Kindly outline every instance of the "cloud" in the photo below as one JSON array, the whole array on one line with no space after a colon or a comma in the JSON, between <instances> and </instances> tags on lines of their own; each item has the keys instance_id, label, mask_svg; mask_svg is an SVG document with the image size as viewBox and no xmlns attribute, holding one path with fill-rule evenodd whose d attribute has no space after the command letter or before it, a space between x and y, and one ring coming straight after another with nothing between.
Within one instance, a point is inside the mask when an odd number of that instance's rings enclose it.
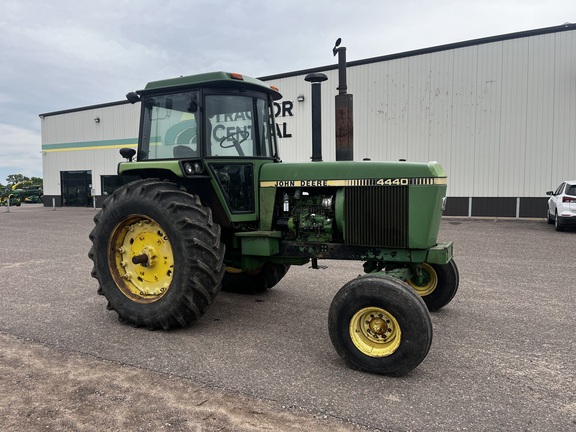
<instances>
[{"instance_id":1,"label":"cloud","mask_svg":"<svg viewBox=\"0 0 576 432\"><path fill-rule=\"evenodd\" d=\"M42 177L41 137L39 133L26 129L3 123L0 123L0 183L4 183L8 174L22 174L28 177Z\"/></svg>"}]
</instances>

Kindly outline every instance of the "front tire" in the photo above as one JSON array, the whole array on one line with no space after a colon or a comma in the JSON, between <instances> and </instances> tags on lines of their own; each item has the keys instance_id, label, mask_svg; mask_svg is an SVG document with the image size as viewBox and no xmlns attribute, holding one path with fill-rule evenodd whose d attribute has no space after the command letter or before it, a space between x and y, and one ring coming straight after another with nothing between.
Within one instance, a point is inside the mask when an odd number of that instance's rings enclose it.
<instances>
[{"instance_id":1,"label":"front tire","mask_svg":"<svg viewBox=\"0 0 576 432\"><path fill-rule=\"evenodd\" d=\"M143 326L149 329L184 327L204 314L220 289L224 270L223 260L224 248L220 241L220 227L213 222L210 209L202 205L198 197L181 190L176 184L155 180L138 180L117 190L104 202L101 210L94 218L95 226L90 235L93 244L89 254L94 263L92 274L100 283L98 293L104 295L108 301L108 308L117 311L120 320L138 327Z\"/></svg>"},{"instance_id":2,"label":"front tire","mask_svg":"<svg viewBox=\"0 0 576 432\"><path fill-rule=\"evenodd\" d=\"M373 373L400 376L417 367L424 359L429 351L432 340L432 326L430 316L426 306L418 294L403 282L392 277L380 275L368 275L354 279L342 287L335 296L330 307L328 324L330 338L336 351L349 367Z\"/></svg>"},{"instance_id":3,"label":"front tire","mask_svg":"<svg viewBox=\"0 0 576 432\"><path fill-rule=\"evenodd\" d=\"M427 306L429 311L435 311L440 309L450 303L454 297L459 287L459 271L453 259L446 264L442 265L425 263L421 264L421 270L423 273L423 280L418 283L414 277L406 282L421 296Z\"/></svg>"}]
</instances>

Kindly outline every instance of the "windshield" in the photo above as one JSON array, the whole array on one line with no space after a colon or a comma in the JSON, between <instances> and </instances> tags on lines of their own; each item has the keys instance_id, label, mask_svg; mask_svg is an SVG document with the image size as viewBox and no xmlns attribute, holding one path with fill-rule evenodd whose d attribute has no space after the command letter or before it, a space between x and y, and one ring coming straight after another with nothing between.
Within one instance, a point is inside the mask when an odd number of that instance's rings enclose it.
<instances>
[{"instance_id":1,"label":"windshield","mask_svg":"<svg viewBox=\"0 0 576 432\"><path fill-rule=\"evenodd\" d=\"M207 151L207 156L234 157L251 157L255 156L272 157L271 119L267 101L256 97L233 95L208 95L205 100Z\"/></svg>"},{"instance_id":2,"label":"windshield","mask_svg":"<svg viewBox=\"0 0 576 432\"><path fill-rule=\"evenodd\" d=\"M273 157L273 131L270 105L264 95L256 94L206 94L204 110L199 109L200 92L183 92L166 95L147 97L144 102L144 112L142 138L139 160L169 159L207 156L208 157ZM200 128L201 112L204 118L204 129ZM199 144L202 140L205 144L204 152Z\"/></svg>"}]
</instances>

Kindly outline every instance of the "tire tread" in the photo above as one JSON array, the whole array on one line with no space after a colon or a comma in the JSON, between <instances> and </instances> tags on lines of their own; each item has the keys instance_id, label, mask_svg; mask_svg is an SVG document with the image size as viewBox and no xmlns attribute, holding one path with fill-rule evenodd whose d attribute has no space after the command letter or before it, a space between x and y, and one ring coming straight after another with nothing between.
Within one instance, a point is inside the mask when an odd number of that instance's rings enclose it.
<instances>
[{"instance_id":1,"label":"tire tread","mask_svg":"<svg viewBox=\"0 0 576 432\"><path fill-rule=\"evenodd\" d=\"M152 330L185 327L204 314L220 290L224 269L224 246L220 241L220 225L213 223L211 209L202 205L199 197L182 190L177 184L155 179L145 179L135 181L120 188L107 198L98 214L94 218L94 227L89 235L92 245L88 255L94 264L91 275L99 281L98 293L104 295L108 300L110 308L117 312L120 320L136 326L142 326ZM177 242L184 255L179 271L183 273L183 287L171 286L170 290L178 291L177 295L165 296L156 302L144 305L133 302L122 294L113 281L107 268L107 232L126 215L121 212L132 204L144 203L148 206L158 207L158 211L177 234L170 237L173 248Z\"/></svg>"}]
</instances>

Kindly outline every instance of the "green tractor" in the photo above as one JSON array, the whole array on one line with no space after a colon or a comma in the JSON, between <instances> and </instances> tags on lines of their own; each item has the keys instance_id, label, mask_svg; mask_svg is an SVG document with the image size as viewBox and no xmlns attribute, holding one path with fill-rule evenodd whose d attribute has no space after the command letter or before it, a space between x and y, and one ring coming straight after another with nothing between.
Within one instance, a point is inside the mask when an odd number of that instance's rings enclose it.
<instances>
[{"instance_id":1,"label":"green tractor","mask_svg":"<svg viewBox=\"0 0 576 432\"><path fill-rule=\"evenodd\" d=\"M43 193L42 188L35 186L29 186L31 187L26 187L13 189L13 195L19 198L20 201L26 203L42 203L42 199Z\"/></svg>"},{"instance_id":2,"label":"green tractor","mask_svg":"<svg viewBox=\"0 0 576 432\"><path fill-rule=\"evenodd\" d=\"M20 206L21 204L21 198L16 195L12 193L8 195L0 198L0 206Z\"/></svg>"},{"instance_id":3,"label":"green tractor","mask_svg":"<svg viewBox=\"0 0 576 432\"><path fill-rule=\"evenodd\" d=\"M141 102L141 121L138 148L124 148L119 152L127 160L118 165L118 173L134 180L110 194L95 217L89 256L95 264L91 275L99 281L99 293L108 299L108 308L117 311L120 321L154 330L184 327L203 315L221 289L245 293L261 293L275 286L294 264L318 268L318 260L362 260L365 275L348 282L336 294L329 309L328 330L335 349L351 368L382 374L401 376L421 363L431 347L432 327L429 310L437 310L450 303L458 288L459 279L451 243L436 242L445 199L446 175L439 163L382 162L368 161L282 163L278 155L274 119L274 101L282 98L278 90L261 81L237 74L215 72L148 83L144 90L126 95L132 103Z\"/></svg>"}]
</instances>

